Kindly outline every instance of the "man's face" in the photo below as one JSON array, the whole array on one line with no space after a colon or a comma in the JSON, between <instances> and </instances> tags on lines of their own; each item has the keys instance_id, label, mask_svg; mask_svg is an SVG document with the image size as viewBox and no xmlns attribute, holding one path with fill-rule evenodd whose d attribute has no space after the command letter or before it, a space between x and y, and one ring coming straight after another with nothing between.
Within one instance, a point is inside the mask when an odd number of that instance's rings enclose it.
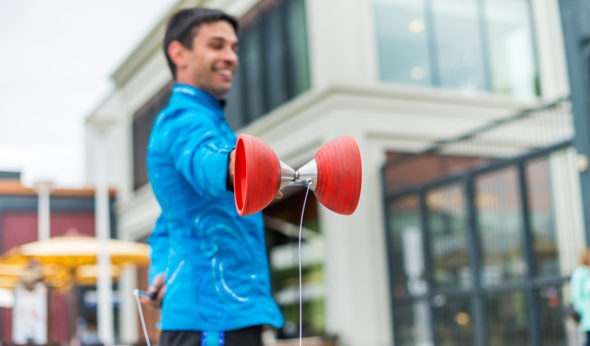
<instances>
[{"instance_id":1,"label":"man's face","mask_svg":"<svg viewBox=\"0 0 590 346\"><path fill-rule=\"evenodd\" d=\"M233 77L238 67L238 59L237 55L238 41L236 34L232 26L227 21L216 21L218 22L204 23L199 26L198 33L193 39L193 44L192 49L186 51L186 67L184 77L188 80L182 81L179 77L179 82L184 82L195 86L205 91L218 98L222 97L229 92L232 83Z\"/></svg>"}]
</instances>

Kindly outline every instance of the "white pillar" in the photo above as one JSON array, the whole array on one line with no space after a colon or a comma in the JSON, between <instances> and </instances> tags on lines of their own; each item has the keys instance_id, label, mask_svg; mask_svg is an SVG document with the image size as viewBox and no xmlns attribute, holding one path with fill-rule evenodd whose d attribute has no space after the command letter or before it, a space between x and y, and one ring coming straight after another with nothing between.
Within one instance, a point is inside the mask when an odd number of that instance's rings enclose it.
<instances>
[{"instance_id":1,"label":"white pillar","mask_svg":"<svg viewBox=\"0 0 590 346\"><path fill-rule=\"evenodd\" d=\"M49 239L50 237L50 196L52 185L52 183L48 181L39 181L34 184L38 194L38 241Z\"/></svg>"},{"instance_id":2,"label":"white pillar","mask_svg":"<svg viewBox=\"0 0 590 346\"><path fill-rule=\"evenodd\" d=\"M120 332L120 344L130 345L135 344L139 341L138 336L139 327L138 320L138 310L135 299L129 299L134 298L131 293L137 286L137 275L136 268L131 266L127 266L122 269L118 282L119 282L119 286L120 306L119 310Z\"/></svg>"},{"instance_id":3,"label":"white pillar","mask_svg":"<svg viewBox=\"0 0 590 346\"><path fill-rule=\"evenodd\" d=\"M109 199L107 177L107 150L106 131L113 122L107 121L96 121L91 123L95 130L97 140L95 142L95 168L96 172L95 211L95 218L96 236L99 240L100 244L99 254L97 259L99 275L97 284L98 296L97 306L98 314L98 333L101 340L104 344L109 346L114 345L113 295L112 286L110 260L110 255L108 251L108 243L110 236L110 226Z\"/></svg>"}]
</instances>

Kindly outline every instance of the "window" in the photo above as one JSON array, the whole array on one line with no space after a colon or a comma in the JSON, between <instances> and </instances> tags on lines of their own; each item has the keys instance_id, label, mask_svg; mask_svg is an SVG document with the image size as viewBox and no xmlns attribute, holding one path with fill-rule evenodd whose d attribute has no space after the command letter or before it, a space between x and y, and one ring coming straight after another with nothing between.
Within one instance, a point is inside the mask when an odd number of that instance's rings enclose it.
<instances>
[{"instance_id":1,"label":"window","mask_svg":"<svg viewBox=\"0 0 590 346\"><path fill-rule=\"evenodd\" d=\"M436 47L438 79L441 86L456 89L471 91L480 91L485 90L485 72L481 39L481 30L478 19L477 0L436 0L432 2L433 12L437 14L433 25L436 38L435 47Z\"/></svg>"},{"instance_id":2,"label":"window","mask_svg":"<svg viewBox=\"0 0 590 346\"><path fill-rule=\"evenodd\" d=\"M554 204L550 176L549 163L546 157L529 162L526 166L526 176L528 184L528 205L533 245L534 266L537 275L542 276L560 275L559 251L553 204Z\"/></svg>"},{"instance_id":3,"label":"window","mask_svg":"<svg viewBox=\"0 0 590 346\"><path fill-rule=\"evenodd\" d=\"M374 8L381 81L436 86L468 92L489 92L508 95L518 98L528 98L540 95L537 61L535 57L530 5L529 0L373 0Z\"/></svg>"},{"instance_id":4,"label":"window","mask_svg":"<svg viewBox=\"0 0 590 346\"><path fill-rule=\"evenodd\" d=\"M385 204L390 286L389 290L392 303L394 341L396 345L434 344L439 345L472 345L476 344L505 345L546 344L565 344L565 321L562 316L562 286L568 282L559 269L562 261L571 255L559 248L553 195L557 191L552 185L555 166L550 157L564 154L552 149L533 154L525 154L510 160L490 162L483 166L473 168L469 166L451 177L437 176L416 186L414 179L404 188L391 189L388 185L409 180L400 179L412 164L416 173L423 169L423 160L410 160L388 163L392 167L383 170L387 194ZM392 174L396 167L402 170L400 174Z\"/></svg>"},{"instance_id":5,"label":"window","mask_svg":"<svg viewBox=\"0 0 590 346\"><path fill-rule=\"evenodd\" d=\"M375 2L375 13L380 66L380 76L382 80L410 84L427 85L431 84L430 54L425 26L426 21L424 0L416 0L406 1L402 0L390 1L379 0Z\"/></svg>"},{"instance_id":6,"label":"window","mask_svg":"<svg viewBox=\"0 0 590 346\"><path fill-rule=\"evenodd\" d=\"M512 95L518 97L527 97L535 95L538 84L536 76L536 67L532 42L533 42L528 1L524 0L517 1L513 0L487 0L484 7L487 29L487 35L486 40L488 44L489 56L489 62L491 70L491 87L494 92Z\"/></svg>"},{"instance_id":7,"label":"window","mask_svg":"<svg viewBox=\"0 0 590 346\"><path fill-rule=\"evenodd\" d=\"M480 176L475 180L477 217L481 240L482 260L482 270L479 275L483 285L496 285L510 281L520 280L526 276L528 267L524 261L524 247L522 233L522 219L521 198L518 186L518 173L515 167L508 168Z\"/></svg>"},{"instance_id":8,"label":"window","mask_svg":"<svg viewBox=\"0 0 590 346\"><path fill-rule=\"evenodd\" d=\"M490 345L526 345L530 343L527 327L528 324L527 307L525 296L522 291L516 291L507 293L491 294L485 297L485 304L486 318L488 322L486 325L487 339Z\"/></svg>"},{"instance_id":9,"label":"window","mask_svg":"<svg viewBox=\"0 0 590 346\"><path fill-rule=\"evenodd\" d=\"M429 234L432 254L431 265L434 285L441 288L446 287L454 287L469 288L472 284L471 273L469 263L469 244L468 229L466 223L465 199L462 187L457 184L433 190L427 194L426 201L428 212Z\"/></svg>"},{"instance_id":10,"label":"window","mask_svg":"<svg viewBox=\"0 0 590 346\"><path fill-rule=\"evenodd\" d=\"M448 298L443 298L443 296L436 296L433 300L433 305L436 341L438 345L445 346L470 345L474 345L475 341L473 327L472 312L473 308L469 297Z\"/></svg>"},{"instance_id":11,"label":"window","mask_svg":"<svg viewBox=\"0 0 590 346\"><path fill-rule=\"evenodd\" d=\"M307 29L304 0L284 0L273 2L261 2L242 18L241 25L242 29L239 35L240 45L239 57L240 65L231 90L227 97L228 103L226 110L226 116L230 124L235 130L257 119L307 90L310 86Z\"/></svg>"},{"instance_id":12,"label":"window","mask_svg":"<svg viewBox=\"0 0 590 346\"><path fill-rule=\"evenodd\" d=\"M407 195L390 203L388 207L389 211L389 225L388 240L390 251L390 263L398 263L397 270L391 271L392 286L392 294L395 296L403 296L409 294L422 294L425 288L425 284L422 279L424 276L424 265L420 227L420 213L418 196L414 195Z\"/></svg>"}]
</instances>

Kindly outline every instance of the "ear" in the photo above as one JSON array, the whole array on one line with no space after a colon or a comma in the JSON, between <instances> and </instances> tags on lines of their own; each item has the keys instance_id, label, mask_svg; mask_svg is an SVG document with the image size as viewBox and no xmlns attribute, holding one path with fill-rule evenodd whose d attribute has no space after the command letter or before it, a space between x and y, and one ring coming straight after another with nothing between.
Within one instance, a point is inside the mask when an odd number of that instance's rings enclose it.
<instances>
[{"instance_id":1,"label":"ear","mask_svg":"<svg viewBox=\"0 0 590 346\"><path fill-rule=\"evenodd\" d=\"M173 41L169 44L168 49L168 54L173 63L177 66L177 70L179 70L186 66L186 48L178 41Z\"/></svg>"}]
</instances>

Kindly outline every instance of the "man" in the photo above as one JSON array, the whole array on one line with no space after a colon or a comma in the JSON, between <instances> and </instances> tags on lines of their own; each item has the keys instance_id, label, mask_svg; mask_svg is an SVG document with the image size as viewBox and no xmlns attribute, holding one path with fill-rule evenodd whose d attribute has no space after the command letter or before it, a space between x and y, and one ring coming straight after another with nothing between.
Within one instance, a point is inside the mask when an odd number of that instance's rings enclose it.
<instances>
[{"instance_id":1,"label":"man","mask_svg":"<svg viewBox=\"0 0 590 346\"><path fill-rule=\"evenodd\" d=\"M260 345L262 325L283 326L283 317L271 296L262 217L260 213L244 217L238 215L235 206L233 192L234 149L237 139L224 118L221 98L229 92L238 64L237 20L221 11L201 8L180 10L169 21L164 41L164 49L169 66L175 79L169 104L157 117L149 141L147 157L148 175L153 191L163 211L149 240L152 250L152 264L150 268L150 293L157 295L150 304L162 307L161 324L161 345ZM143 297L144 304L150 300Z\"/></svg>"}]
</instances>

